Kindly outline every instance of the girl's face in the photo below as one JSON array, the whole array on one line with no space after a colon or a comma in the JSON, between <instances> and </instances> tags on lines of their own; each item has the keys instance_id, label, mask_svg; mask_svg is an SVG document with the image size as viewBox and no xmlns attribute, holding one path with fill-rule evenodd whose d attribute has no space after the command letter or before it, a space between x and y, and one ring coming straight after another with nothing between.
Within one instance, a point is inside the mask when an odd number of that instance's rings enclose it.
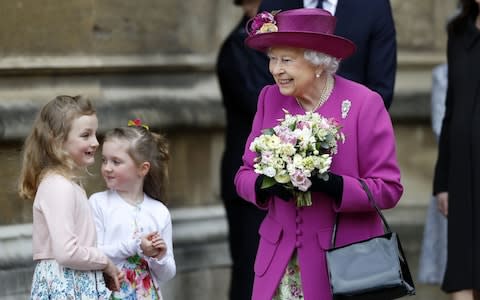
<instances>
[{"instance_id":1,"label":"girl's face","mask_svg":"<svg viewBox=\"0 0 480 300\"><path fill-rule=\"evenodd\" d=\"M96 137L96 133L98 126L98 121L96 115L83 115L73 120L71 129L64 144L64 148L79 168L86 167L93 164L95 159L94 156L99 144Z\"/></svg>"},{"instance_id":2,"label":"girl's face","mask_svg":"<svg viewBox=\"0 0 480 300\"><path fill-rule=\"evenodd\" d=\"M304 49L285 47L272 47L268 53L269 61L269 69L275 80L280 90L283 95L303 98L304 94L309 94L314 87L315 78L316 72L321 72L320 68L315 66L304 58Z\"/></svg>"},{"instance_id":3,"label":"girl's face","mask_svg":"<svg viewBox=\"0 0 480 300\"><path fill-rule=\"evenodd\" d=\"M129 142L125 140L117 139L112 139L104 142L102 148L102 163L101 172L108 188L121 192L127 192L133 190L133 188L139 186L143 181L145 174L142 167L137 165L130 155L128 154Z\"/></svg>"}]
</instances>

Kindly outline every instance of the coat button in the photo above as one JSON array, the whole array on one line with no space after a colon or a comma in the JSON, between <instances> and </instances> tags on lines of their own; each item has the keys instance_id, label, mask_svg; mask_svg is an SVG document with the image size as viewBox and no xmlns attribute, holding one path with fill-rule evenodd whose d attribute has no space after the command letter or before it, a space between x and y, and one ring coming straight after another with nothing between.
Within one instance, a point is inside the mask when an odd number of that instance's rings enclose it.
<instances>
[{"instance_id":1,"label":"coat button","mask_svg":"<svg viewBox=\"0 0 480 300\"><path fill-rule=\"evenodd\" d=\"M299 241L297 241L295 245L296 245L296 248L298 248L302 247L302 243Z\"/></svg>"},{"instance_id":2,"label":"coat button","mask_svg":"<svg viewBox=\"0 0 480 300\"><path fill-rule=\"evenodd\" d=\"M297 216L296 219L296 223L302 223L303 220L302 219L300 216Z\"/></svg>"},{"instance_id":3,"label":"coat button","mask_svg":"<svg viewBox=\"0 0 480 300\"><path fill-rule=\"evenodd\" d=\"M302 233L303 233L301 229L296 229L296 235L302 235Z\"/></svg>"}]
</instances>

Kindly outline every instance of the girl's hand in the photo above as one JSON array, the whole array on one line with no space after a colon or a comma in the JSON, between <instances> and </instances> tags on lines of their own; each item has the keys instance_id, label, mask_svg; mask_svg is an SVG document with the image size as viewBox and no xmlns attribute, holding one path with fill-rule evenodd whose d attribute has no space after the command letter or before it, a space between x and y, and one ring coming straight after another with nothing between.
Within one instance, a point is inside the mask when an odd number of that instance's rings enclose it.
<instances>
[{"instance_id":1,"label":"girl's hand","mask_svg":"<svg viewBox=\"0 0 480 300\"><path fill-rule=\"evenodd\" d=\"M107 266L103 269L105 282L106 282L107 288L113 291L119 291L121 282L123 282L124 278L124 273L117 268L110 259L108 259Z\"/></svg>"},{"instance_id":2,"label":"girl's hand","mask_svg":"<svg viewBox=\"0 0 480 300\"><path fill-rule=\"evenodd\" d=\"M158 235L152 239L152 246L158 251L157 255L154 256L154 258L159 259L163 258L165 255L167 251L167 246L164 240Z\"/></svg>"},{"instance_id":3,"label":"girl's hand","mask_svg":"<svg viewBox=\"0 0 480 300\"><path fill-rule=\"evenodd\" d=\"M140 246L143 252L143 254L149 257L154 257L158 255L158 251L153 245L153 240L156 240L155 236L158 236L158 232L155 231L148 234L142 237Z\"/></svg>"}]
</instances>

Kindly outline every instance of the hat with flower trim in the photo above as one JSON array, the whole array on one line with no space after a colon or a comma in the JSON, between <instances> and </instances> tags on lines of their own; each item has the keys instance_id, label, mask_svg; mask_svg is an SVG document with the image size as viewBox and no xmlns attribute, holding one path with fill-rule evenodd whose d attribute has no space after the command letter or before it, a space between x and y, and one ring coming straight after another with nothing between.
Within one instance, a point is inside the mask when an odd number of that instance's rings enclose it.
<instances>
[{"instance_id":1,"label":"hat with flower trim","mask_svg":"<svg viewBox=\"0 0 480 300\"><path fill-rule=\"evenodd\" d=\"M336 17L332 16L328 11L322 9L306 8L283 11L265 12L258 14L247 23L247 28L248 36L245 41L250 48L265 52L271 47L276 46L285 46L308 49L324 53L340 59L346 58L353 54L355 50L355 45L352 41L334 34L336 23Z\"/></svg>"}]
</instances>

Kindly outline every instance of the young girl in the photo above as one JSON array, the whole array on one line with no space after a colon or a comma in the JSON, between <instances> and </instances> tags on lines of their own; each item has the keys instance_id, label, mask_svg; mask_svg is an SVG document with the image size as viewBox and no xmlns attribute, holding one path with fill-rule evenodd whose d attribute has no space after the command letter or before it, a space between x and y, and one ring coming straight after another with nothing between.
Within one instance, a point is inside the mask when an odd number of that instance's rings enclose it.
<instances>
[{"instance_id":1,"label":"young girl","mask_svg":"<svg viewBox=\"0 0 480 300\"><path fill-rule=\"evenodd\" d=\"M106 255L96 247L96 236L95 227L85 191L80 183L81 176L88 166L94 163L94 155L98 145L96 134L98 123L94 108L89 100L83 97L58 96L43 107L34 122L32 131L25 141L22 166L19 181L19 193L22 198L33 199L33 258L37 263L35 268L31 290L31 299L108 299L110 291L106 289L101 270L106 273L118 288L123 275Z\"/></svg>"},{"instance_id":2,"label":"young girl","mask_svg":"<svg viewBox=\"0 0 480 300\"><path fill-rule=\"evenodd\" d=\"M120 291L113 293L112 299L161 299L159 283L168 281L175 275L176 271L172 245L172 226L169 211L163 203L167 173L168 150L164 137L150 131L146 125L141 125L138 120L128 123L134 126L117 128L106 133L102 151L102 163L101 172L109 190L94 194L90 198L90 203L93 209L97 232L99 246L126 275L125 281L121 284Z\"/></svg>"}]
</instances>

